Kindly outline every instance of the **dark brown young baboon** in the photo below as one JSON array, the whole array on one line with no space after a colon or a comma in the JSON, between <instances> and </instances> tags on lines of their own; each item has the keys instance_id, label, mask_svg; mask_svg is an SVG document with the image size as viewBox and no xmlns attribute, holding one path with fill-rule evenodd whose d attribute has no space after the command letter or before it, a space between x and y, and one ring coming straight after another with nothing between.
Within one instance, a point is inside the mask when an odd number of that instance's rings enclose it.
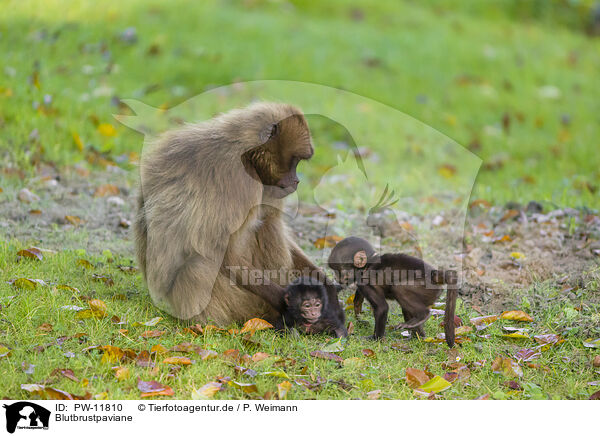
<instances>
[{"instance_id":1,"label":"dark brown young baboon","mask_svg":"<svg viewBox=\"0 0 600 436\"><path fill-rule=\"evenodd\" d=\"M302 276L293 281L285 290L284 298L286 303L286 309L283 311L282 316L274 325L277 329L296 327L303 333L310 334L329 333L339 337L345 335L346 331L342 320L337 317L335 312L332 312L326 289L320 281L314 278Z\"/></svg>"},{"instance_id":2,"label":"dark brown young baboon","mask_svg":"<svg viewBox=\"0 0 600 436\"><path fill-rule=\"evenodd\" d=\"M283 289L292 279L287 272L292 269L308 273L319 270L306 256L293 240L282 218L283 198L295 191L299 182L296 173L298 163L314 155L308 124L299 109L286 104L256 103L244 109L234 110L208 121L190 125L166 133L142 156L139 206L135 227L137 256L153 301L177 318L226 324L258 316L274 320L284 308ZM329 282L326 286L331 306L343 324L344 314L339 304L335 287ZM280 272L256 279L256 271Z\"/></svg>"},{"instance_id":3,"label":"dark brown young baboon","mask_svg":"<svg viewBox=\"0 0 600 436\"><path fill-rule=\"evenodd\" d=\"M348 237L338 243L332 250L327 263L335 272L342 284L357 282L357 290L355 296L355 313L357 313L365 297L372 306L375 318L375 327L373 338L378 339L384 336L387 319L388 307L386 299L394 299L400 304L405 321L394 328L407 328L421 336L425 336L423 325L430 316L430 308L442 292L441 285L447 284L452 285L456 284L456 276L435 269L420 259L403 254L378 254L367 240L356 237ZM444 320L446 341L449 347L453 347L455 340L455 330L454 319L457 294L457 289L450 285L447 290L447 299Z\"/></svg>"}]
</instances>

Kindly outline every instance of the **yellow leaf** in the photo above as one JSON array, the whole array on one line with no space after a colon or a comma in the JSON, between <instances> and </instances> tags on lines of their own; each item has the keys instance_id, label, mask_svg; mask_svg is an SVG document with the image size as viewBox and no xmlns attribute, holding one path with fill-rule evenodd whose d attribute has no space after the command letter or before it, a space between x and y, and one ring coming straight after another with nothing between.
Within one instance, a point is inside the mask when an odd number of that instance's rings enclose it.
<instances>
[{"instance_id":1,"label":"yellow leaf","mask_svg":"<svg viewBox=\"0 0 600 436\"><path fill-rule=\"evenodd\" d=\"M264 320L259 318L252 318L245 323L243 327L240 331L240 334L257 331L257 330L261 330L273 328L271 324Z\"/></svg>"},{"instance_id":2,"label":"yellow leaf","mask_svg":"<svg viewBox=\"0 0 600 436\"><path fill-rule=\"evenodd\" d=\"M0 345L0 358L7 357L11 355L11 350L5 346L4 345Z\"/></svg>"},{"instance_id":3,"label":"yellow leaf","mask_svg":"<svg viewBox=\"0 0 600 436\"><path fill-rule=\"evenodd\" d=\"M104 392L94 395L94 399L97 400L107 400L108 398L108 392L104 391L106 392Z\"/></svg>"},{"instance_id":4,"label":"yellow leaf","mask_svg":"<svg viewBox=\"0 0 600 436\"><path fill-rule=\"evenodd\" d=\"M112 137L116 135L116 131L115 127L111 124L107 123L102 123L98 125L97 129L100 134L107 137Z\"/></svg>"},{"instance_id":5,"label":"yellow leaf","mask_svg":"<svg viewBox=\"0 0 600 436\"><path fill-rule=\"evenodd\" d=\"M457 327L455 330L455 335L459 336L461 335L465 335L471 333L473 330L473 328L469 326L463 325L464 326Z\"/></svg>"},{"instance_id":6,"label":"yellow leaf","mask_svg":"<svg viewBox=\"0 0 600 436\"><path fill-rule=\"evenodd\" d=\"M159 344L152 346L150 353L162 354L166 353L168 351L167 348L160 344Z\"/></svg>"},{"instance_id":7,"label":"yellow leaf","mask_svg":"<svg viewBox=\"0 0 600 436\"><path fill-rule=\"evenodd\" d=\"M278 397L281 401L282 400L286 398L288 393L291 389L292 388L292 384L288 381L287 380L277 385L278 389Z\"/></svg>"},{"instance_id":8,"label":"yellow leaf","mask_svg":"<svg viewBox=\"0 0 600 436\"><path fill-rule=\"evenodd\" d=\"M515 332L508 334L504 334L501 336L505 337L517 339L528 339L530 338L528 334L525 332Z\"/></svg>"},{"instance_id":9,"label":"yellow leaf","mask_svg":"<svg viewBox=\"0 0 600 436\"><path fill-rule=\"evenodd\" d=\"M222 384L217 382L210 382L198 389L193 391L191 396L193 400L199 400L206 399L214 397L215 394L220 391Z\"/></svg>"},{"instance_id":10,"label":"yellow leaf","mask_svg":"<svg viewBox=\"0 0 600 436\"><path fill-rule=\"evenodd\" d=\"M497 315L486 315L488 316L483 316L470 319L470 322L475 325L490 324L494 322L498 319Z\"/></svg>"},{"instance_id":11,"label":"yellow leaf","mask_svg":"<svg viewBox=\"0 0 600 436\"><path fill-rule=\"evenodd\" d=\"M113 369L115 369L115 376L118 380L122 381L128 379L130 376L130 369L127 367L124 367L120 366Z\"/></svg>"},{"instance_id":12,"label":"yellow leaf","mask_svg":"<svg viewBox=\"0 0 600 436\"><path fill-rule=\"evenodd\" d=\"M179 356L175 356L173 357L169 357L163 360L163 363L175 365L190 365L192 364L191 360L187 357Z\"/></svg>"},{"instance_id":13,"label":"yellow leaf","mask_svg":"<svg viewBox=\"0 0 600 436\"><path fill-rule=\"evenodd\" d=\"M443 177L447 179L449 179L453 177L456 173L456 169L453 165L446 164L439 167L438 168L438 173Z\"/></svg>"},{"instance_id":14,"label":"yellow leaf","mask_svg":"<svg viewBox=\"0 0 600 436\"><path fill-rule=\"evenodd\" d=\"M524 312L519 310L514 310L516 311L507 311L503 312L500 316L501 319L520 321L528 322L532 322L534 320L531 316Z\"/></svg>"},{"instance_id":15,"label":"yellow leaf","mask_svg":"<svg viewBox=\"0 0 600 436\"><path fill-rule=\"evenodd\" d=\"M78 150L81 152L84 150L84 145L79 134L76 132L72 132L72 136L75 144Z\"/></svg>"},{"instance_id":16,"label":"yellow leaf","mask_svg":"<svg viewBox=\"0 0 600 436\"><path fill-rule=\"evenodd\" d=\"M20 289L29 290L35 290L37 286L37 282L34 281L26 278L20 278L15 280L12 284L14 286Z\"/></svg>"},{"instance_id":17,"label":"yellow leaf","mask_svg":"<svg viewBox=\"0 0 600 436\"><path fill-rule=\"evenodd\" d=\"M344 239L342 237L333 235L328 235L328 236L320 238L319 238L313 242L314 246L319 249L323 249L327 247L333 247L339 242Z\"/></svg>"},{"instance_id":18,"label":"yellow leaf","mask_svg":"<svg viewBox=\"0 0 600 436\"><path fill-rule=\"evenodd\" d=\"M82 221L81 218L80 218L76 216L67 215L64 217L66 221L75 226L76 226L80 225Z\"/></svg>"},{"instance_id":19,"label":"yellow leaf","mask_svg":"<svg viewBox=\"0 0 600 436\"><path fill-rule=\"evenodd\" d=\"M123 350L118 347L110 345L106 345L101 347L104 352L101 361L103 363L115 363L120 361L124 356Z\"/></svg>"},{"instance_id":20,"label":"yellow leaf","mask_svg":"<svg viewBox=\"0 0 600 436\"><path fill-rule=\"evenodd\" d=\"M510 257L516 260L518 260L525 259L525 255L519 252L511 252L510 255Z\"/></svg>"},{"instance_id":21,"label":"yellow leaf","mask_svg":"<svg viewBox=\"0 0 600 436\"><path fill-rule=\"evenodd\" d=\"M445 390L451 387L453 385L443 378L439 376L435 376L430 380L425 383L418 388L424 392L431 393L437 393Z\"/></svg>"},{"instance_id":22,"label":"yellow leaf","mask_svg":"<svg viewBox=\"0 0 600 436\"><path fill-rule=\"evenodd\" d=\"M250 383L243 383L231 380L227 383L231 386L241 390L246 393L251 393L258 392L258 388L257 388L256 384Z\"/></svg>"},{"instance_id":23,"label":"yellow leaf","mask_svg":"<svg viewBox=\"0 0 600 436\"><path fill-rule=\"evenodd\" d=\"M93 299L88 302L89 305L94 317L99 319L104 318L107 316L107 307L105 303L101 300L97 299Z\"/></svg>"}]
</instances>

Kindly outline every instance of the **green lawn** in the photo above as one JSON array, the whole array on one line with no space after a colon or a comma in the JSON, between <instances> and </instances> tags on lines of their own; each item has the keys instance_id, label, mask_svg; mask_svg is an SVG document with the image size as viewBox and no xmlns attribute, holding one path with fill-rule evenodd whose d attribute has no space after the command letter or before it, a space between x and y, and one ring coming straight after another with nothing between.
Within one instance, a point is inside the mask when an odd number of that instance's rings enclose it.
<instances>
[{"instance_id":1,"label":"green lawn","mask_svg":"<svg viewBox=\"0 0 600 436\"><path fill-rule=\"evenodd\" d=\"M113 177L130 189L136 178L135 166L145 138L112 116L135 114L119 99L129 99L170 111L156 112L131 103L141 122L156 130L183 120L205 119L220 110L263 97L291 101L337 121L314 115L309 116L317 151L311 163L303 163L300 199L335 205L342 212L369 209L388 183L400 197L428 198L454 192L448 199L464 211L455 224L461 226L468 200L484 199L495 205L534 200L558 207L586 207L598 210L600 113L600 40L583 32L590 2L572 8L557 0L537 9L509 0L483 2L345 1L144 1L4 1L0 9L0 203L9 203L21 187L35 185L51 164L66 173L103 173L109 163L129 171ZM347 312L357 331L341 346L324 337L285 337L266 329L251 336L210 331L197 335L184 331L185 325L154 309L139 273L123 272L118 264L132 265L132 245L106 246L117 254L114 260L96 251L66 249L58 242L42 261L17 260L17 251L44 242L44 234L16 240L0 235L0 394L10 399L35 397L20 385L38 384L79 395L113 399L140 398L136 380L156 380L172 388L176 399L192 398L196 389L219 378L223 389L214 398L274 398L286 375L292 381L287 399L415 398L414 390L404 381L407 367L442 376L465 363L458 379L438 396L445 399L470 399L489 394L493 398L537 398L586 399L597 390L597 370L590 364L597 353L586 340L599 337L598 268L571 300L556 281L543 281L516 292L514 308L532 315L533 323L499 320L483 331L472 330L454 355L442 344L402 339L398 331L378 343L360 339L372 332L373 322L370 310L359 320ZM517 350L539 346L532 336L557 333L565 342L542 348L540 358L518 363L524 375L494 373L491 363L500 356L515 358ZM351 160L328 172L338 161L340 140L366 149L365 165L370 181L366 185ZM106 303L106 316L79 319L69 305L86 308L94 298ZM110 345L136 351L136 358L104 361L99 347ZM298 81L327 86L320 91L313 85L256 82L198 96L221 85L259 80ZM203 361L201 354L168 349L186 342L217 356ZM159 344L168 351L150 354L155 369L140 365L140 354ZM529 338L509 338L503 326L527 327ZM342 362L311 357L311 351L334 349ZM457 312L464 322L481 314L462 301ZM88 236L78 229L63 234L71 247ZM195 362L178 367L163 362L164 358L184 355ZM437 318L425 326L432 338L442 331ZM264 352L271 356L257 363L242 356ZM139 336L146 330L165 331L160 337L143 339ZM336 173L354 170L353 177L333 183ZM113 367L128 367L129 375L117 380ZM62 228L56 225L47 241L60 241ZM93 278L93 274L112 277L113 287ZM238 349L242 358L234 361L223 352ZM8 282L25 276L45 283ZM137 325L159 316L165 318L153 326ZM402 319L395 307L389 323ZM304 241L311 257L321 255ZM88 259L91 269L80 266L79 259ZM337 223L339 229L351 229L351 223ZM41 396L64 395L46 390ZM235 387L229 380L250 385ZM329 183L319 183L325 173Z\"/></svg>"},{"instance_id":2,"label":"green lawn","mask_svg":"<svg viewBox=\"0 0 600 436\"><path fill-rule=\"evenodd\" d=\"M554 23L550 18L569 16L541 5L543 20L511 20L511 14L520 12L511 1L496 1L485 15L473 2L453 2L453 6L426 7L413 2L332 2L317 6L311 2L247 2L211 1L191 3L175 1L167 5L157 2L75 2L64 7L62 2L45 1L43 8L30 1L5 2L0 23L1 78L0 96L2 133L0 147L8 162L31 170L31 162L42 160L68 165L83 158L72 137L78 133L84 145L116 155L141 149L140 136L118 125L115 137L102 137L96 123L115 123L111 115L123 109L111 104L112 97L137 99L154 106L172 107L214 86L259 79L299 80L337 87L380 101L421 121L474 151L484 162L474 190L474 198L485 198L493 202L543 200L562 206L597 206L599 176L597 159L600 95L597 72L600 67L600 43L580 30ZM128 28L135 28L136 42L121 35ZM383 154L389 142L371 145ZM35 128L40 140L28 139ZM52 103L44 105L44 95L51 95ZM509 127L503 129L503 116Z\"/></svg>"}]
</instances>

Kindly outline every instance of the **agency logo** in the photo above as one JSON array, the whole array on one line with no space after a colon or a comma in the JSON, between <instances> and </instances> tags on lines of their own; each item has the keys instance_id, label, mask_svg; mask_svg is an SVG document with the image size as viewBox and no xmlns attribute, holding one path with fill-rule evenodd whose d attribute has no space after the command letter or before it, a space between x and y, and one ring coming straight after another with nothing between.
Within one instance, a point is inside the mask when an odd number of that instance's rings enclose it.
<instances>
[{"instance_id":1,"label":"agency logo","mask_svg":"<svg viewBox=\"0 0 600 436\"><path fill-rule=\"evenodd\" d=\"M21 402L17 402L10 405L2 405L6 410L6 428L9 433L14 433L16 429L48 429L51 412L43 407L34 403L23 401Z\"/></svg>"}]
</instances>

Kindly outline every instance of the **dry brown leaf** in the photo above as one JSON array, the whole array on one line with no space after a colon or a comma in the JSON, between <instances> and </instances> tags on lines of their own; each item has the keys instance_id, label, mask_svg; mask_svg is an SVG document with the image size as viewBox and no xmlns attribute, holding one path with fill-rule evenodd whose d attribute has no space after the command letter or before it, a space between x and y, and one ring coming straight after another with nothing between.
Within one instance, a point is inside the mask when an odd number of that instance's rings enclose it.
<instances>
[{"instance_id":1,"label":"dry brown leaf","mask_svg":"<svg viewBox=\"0 0 600 436\"><path fill-rule=\"evenodd\" d=\"M116 196L120 194L120 190L117 186L110 184L100 185L94 192L94 197Z\"/></svg>"},{"instance_id":2,"label":"dry brown leaf","mask_svg":"<svg viewBox=\"0 0 600 436\"><path fill-rule=\"evenodd\" d=\"M145 339L152 338L160 337L166 333L166 331L152 330L146 330L148 331L144 331L140 336L140 337Z\"/></svg>"},{"instance_id":3,"label":"dry brown leaf","mask_svg":"<svg viewBox=\"0 0 600 436\"><path fill-rule=\"evenodd\" d=\"M343 358L333 353L319 350L310 353L310 357L320 358L328 360L332 360L338 362L343 362Z\"/></svg>"},{"instance_id":4,"label":"dry brown leaf","mask_svg":"<svg viewBox=\"0 0 600 436\"><path fill-rule=\"evenodd\" d=\"M426 383L430 378L425 372L425 371L414 368L406 368L405 372L406 372L405 378L407 383L410 388L416 388Z\"/></svg>"},{"instance_id":5,"label":"dry brown leaf","mask_svg":"<svg viewBox=\"0 0 600 436\"><path fill-rule=\"evenodd\" d=\"M523 372L521 368L518 363L511 359L502 356L498 356L494 361L491 366L494 373L501 373L508 377L523 377Z\"/></svg>"},{"instance_id":6,"label":"dry brown leaf","mask_svg":"<svg viewBox=\"0 0 600 436\"><path fill-rule=\"evenodd\" d=\"M254 318L247 321L242 328L239 333L242 334L250 332L254 332L259 330L270 329L274 327L271 324L264 320L259 318Z\"/></svg>"},{"instance_id":7,"label":"dry brown leaf","mask_svg":"<svg viewBox=\"0 0 600 436\"><path fill-rule=\"evenodd\" d=\"M17 261L24 257L41 261L43 259L43 255L41 251L38 249L33 247L27 249L21 250L17 252Z\"/></svg>"},{"instance_id":8,"label":"dry brown leaf","mask_svg":"<svg viewBox=\"0 0 600 436\"><path fill-rule=\"evenodd\" d=\"M173 357L164 358L163 363L175 365L191 365L192 363L191 359L187 357L181 356L171 356Z\"/></svg>"}]
</instances>

